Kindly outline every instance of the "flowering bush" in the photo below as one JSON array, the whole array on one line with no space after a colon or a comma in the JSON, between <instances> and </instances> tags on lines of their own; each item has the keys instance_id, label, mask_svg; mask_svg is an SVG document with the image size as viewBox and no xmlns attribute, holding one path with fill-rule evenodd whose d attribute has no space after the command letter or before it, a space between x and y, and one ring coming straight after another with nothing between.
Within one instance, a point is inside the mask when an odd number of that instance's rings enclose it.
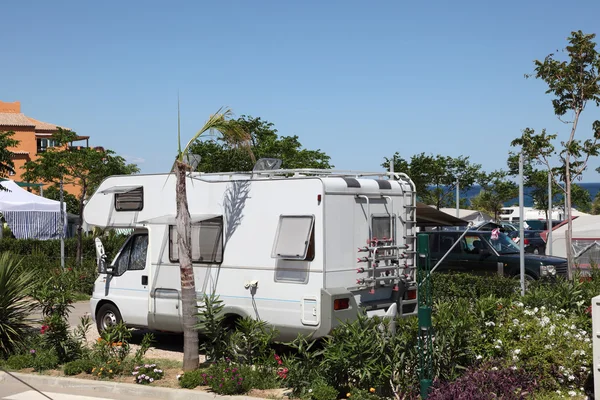
<instances>
[{"instance_id":1,"label":"flowering bush","mask_svg":"<svg viewBox=\"0 0 600 400\"><path fill-rule=\"evenodd\" d=\"M108 360L108 361L101 363L97 365L92 370L92 375L101 378L113 378L114 376L122 373L123 369L121 361L112 360Z\"/></svg>"},{"instance_id":2,"label":"flowering bush","mask_svg":"<svg viewBox=\"0 0 600 400\"><path fill-rule=\"evenodd\" d=\"M502 394L502 399L511 400L529 399L536 387L536 380L530 375L523 370L517 369L502 368L492 364L488 364L478 368L472 368L454 382L444 382L436 381L428 398L430 400L453 400L457 399L472 400L498 399L498 394Z\"/></svg>"},{"instance_id":3,"label":"flowering bush","mask_svg":"<svg viewBox=\"0 0 600 400\"><path fill-rule=\"evenodd\" d=\"M242 366L238 367L225 363L218 363L212 365L207 371L201 374L203 384L210 387L216 394L229 395L242 394L248 392L252 386L251 384L252 379L250 378L251 374L249 367Z\"/></svg>"},{"instance_id":4,"label":"flowering bush","mask_svg":"<svg viewBox=\"0 0 600 400\"><path fill-rule=\"evenodd\" d=\"M157 380L160 380L164 375L163 370L159 369L156 364L145 364L140 366L136 366L132 374L136 383L141 384L149 384Z\"/></svg>"},{"instance_id":5,"label":"flowering bush","mask_svg":"<svg viewBox=\"0 0 600 400\"><path fill-rule=\"evenodd\" d=\"M519 301L508 304L498 315L496 321L485 322L476 359L503 358L505 366L513 369L522 368L540 378L540 388L547 390L559 390L582 391L585 381L590 373L592 361L592 346L590 334L578 326L580 320L577 316L569 315L563 310L549 310L545 306L535 307L528 307Z\"/></svg>"}]
</instances>

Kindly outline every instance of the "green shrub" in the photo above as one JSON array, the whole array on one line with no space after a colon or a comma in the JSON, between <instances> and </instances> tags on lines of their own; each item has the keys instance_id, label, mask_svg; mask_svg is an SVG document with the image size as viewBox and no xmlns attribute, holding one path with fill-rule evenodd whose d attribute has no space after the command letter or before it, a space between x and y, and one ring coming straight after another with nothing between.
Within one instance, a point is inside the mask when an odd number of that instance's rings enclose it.
<instances>
[{"instance_id":1,"label":"green shrub","mask_svg":"<svg viewBox=\"0 0 600 400\"><path fill-rule=\"evenodd\" d=\"M27 336L26 332L29 328L27 323L31 313L36 304L27 297L34 287L35 279L33 272L21 271L20 265L21 261L19 256L5 252L0 255L0 356L5 357L22 348Z\"/></svg>"},{"instance_id":2,"label":"green shrub","mask_svg":"<svg viewBox=\"0 0 600 400\"><path fill-rule=\"evenodd\" d=\"M310 391L310 396L311 400L337 400L339 393L337 389L322 380L317 380L312 384Z\"/></svg>"},{"instance_id":3,"label":"green shrub","mask_svg":"<svg viewBox=\"0 0 600 400\"><path fill-rule=\"evenodd\" d=\"M218 363L210 366L207 372L201 375L204 380L203 384L210 387L213 392L223 395L233 395L246 393L253 387L251 386L252 380L252 372L250 368L245 366L237 366L226 363Z\"/></svg>"},{"instance_id":4,"label":"green shrub","mask_svg":"<svg viewBox=\"0 0 600 400\"><path fill-rule=\"evenodd\" d=\"M240 364L262 366L273 363L274 352L271 346L278 332L265 322L248 317L238 320L234 331L230 333L229 340L229 348L228 355L233 361Z\"/></svg>"},{"instance_id":5,"label":"green shrub","mask_svg":"<svg viewBox=\"0 0 600 400\"><path fill-rule=\"evenodd\" d=\"M119 324L111 325L104 329L94 345L92 351L92 357L97 360L106 363L110 362L114 363L119 362L119 366L123 362L128 355L130 350L129 340L131 337L131 332L122 321Z\"/></svg>"},{"instance_id":6,"label":"green shrub","mask_svg":"<svg viewBox=\"0 0 600 400\"><path fill-rule=\"evenodd\" d=\"M32 358L33 358L33 367L35 371L43 371L51 369L55 369L60 364L60 360L58 355L56 351L52 349L48 350L44 349L42 350L36 351Z\"/></svg>"},{"instance_id":7,"label":"green shrub","mask_svg":"<svg viewBox=\"0 0 600 400\"><path fill-rule=\"evenodd\" d=\"M79 359L66 363L63 367L63 371L65 375L69 376L73 375L77 375L81 373L91 374L95 364L93 360L87 359Z\"/></svg>"},{"instance_id":8,"label":"green shrub","mask_svg":"<svg viewBox=\"0 0 600 400\"><path fill-rule=\"evenodd\" d=\"M498 298L503 298L507 299L516 297L518 295L520 282L516 279L494 275L495 276L482 276L464 273L434 273L432 276L433 298L439 301L448 300L453 300L459 298L474 299L492 296Z\"/></svg>"},{"instance_id":9,"label":"green shrub","mask_svg":"<svg viewBox=\"0 0 600 400\"><path fill-rule=\"evenodd\" d=\"M180 387L188 389L193 389L199 386L204 385L206 373L206 370L202 369L186 372L179 377L179 383Z\"/></svg>"},{"instance_id":10,"label":"green shrub","mask_svg":"<svg viewBox=\"0 0 600 400\"><path fill-rule=\"evenodd\" d=\"M21 354L13 355L8 358L6 362L6 366L10 369L15 370L19 370L33 367L34 364L33 355L28 353L29 354Z\"/></svg>"}]
</instances>

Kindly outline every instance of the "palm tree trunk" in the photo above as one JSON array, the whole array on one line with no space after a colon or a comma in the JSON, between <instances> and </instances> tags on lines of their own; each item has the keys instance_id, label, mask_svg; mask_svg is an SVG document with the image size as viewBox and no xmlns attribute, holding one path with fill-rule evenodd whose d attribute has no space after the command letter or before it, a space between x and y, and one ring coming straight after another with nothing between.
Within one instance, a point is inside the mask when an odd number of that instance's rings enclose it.
<instances>
[{"instance_id":1,"label":"palm tree trunk","mask_svg":"<svg viewBox=\"0 0 600 400\"><path fill-rule=\"evenodd\" d=\"M180 271L182 302L182 312L184 336L184 349L183 370L185 372L197 369L199 365L199 343L198 334L195 328L197 324L196 312L197 310L197 300L192 262L191 257L191 227L186 188L186 165L178 160L175 167L176 178L176 227L178 235L178 248Z\"/></svg>"}]
</instances>

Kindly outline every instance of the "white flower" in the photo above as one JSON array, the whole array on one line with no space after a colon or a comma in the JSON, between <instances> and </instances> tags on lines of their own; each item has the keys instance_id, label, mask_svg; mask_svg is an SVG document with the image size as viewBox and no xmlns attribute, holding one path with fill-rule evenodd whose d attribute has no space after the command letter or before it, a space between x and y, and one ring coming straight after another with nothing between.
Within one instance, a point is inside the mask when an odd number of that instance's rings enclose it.
<instances>
[{"instance_id":1,"label":"white flower","mask_svg":"<svg viewBox=\"0 0 600 400\"><path fill-rule=\"evenodd\" d=\"M489 327L489 326L493 326L491 327L495 326L495 323L492 321L487 321L489 322L485 322L485 325Z\"/></svg>"},{"instance_id":2,"label":"white flower","mask_svg":"<svg viewBox=\"0 0 600 400\"><path fill-rule=\"evenodd\" d=\"M590 338L586 337L584 340L584 342L590 342Z\"/></svg>"},{"instance_id":3,"label":"white flower","mask_svg":"<svg viewBox=\"0 0 600 400\"><path fill-rule=\"evenodd\" d=\"M498 339L495 341L499 344L502 344L502 341L499 339Z\"/></svg>"},{"instance_id":4,"label":"white flower","mask_svg":"<svg viewBox=\"0 0 600 400\"><path fill-rule=\"evenodd\" d=\"M155 380L152 378L150 378L149 381L152 382Z\"/></svg>"},{"instance_id":5,"label":"white flower","mask_svg":"<svg viewBox=\"0 0 600 400\"><path fill-rule=\"evenodd\" d=\"M520 349L516 349L512 352L515 354L520 354L521 350Z\"/></svg>"},{"instance_id":6,"label":"white flower","mask_svg":"<svg viewBox=\"0 0 600 400\"><path fill-rule=\"evenodd\" d=\"M515 305L519 307L523 307L525 305L521 302L516 302Z\"/></svg>"},{"instance_id":7,"label":"white flower","mask_svg":"<svg viewBox=\"0 0 600 400\"><path fill-rule=\"evenodd\" d=\"M587 371L587 367L583 366L581 366L581 371L585 371L583 372Z\"/></svg>"},{"instance_id":8,"label":"white flower","mask_svg":"<svg viewBox=\"0 0 600 400\"><path fill-rule=\"evenodd\" d=\"M563 366L559 366L559 372L561 372L565 370L565 367Z\"/></svg>"},{"instance_id":9,"label":"white flower","mask_svg":"<svg viewBox=\"0 0 600 400\"><path fill-rule=\"evenodd\" d=\"M312 393L312 389L310 389L309 388L308 393Z\"/></svg>"},{"instance_id":10,"label":"white flower","mask_svg":"<svg viewBox=\"0 0 600 400\"><path fill-rule=\"evenodd\" d=\"M519 320L517 319L513 319L512 321L514 325L519 325Z\"/></svg>"},{"instance_id":11,"label":"white flower","mask_svg":"<svg viewBox=\"0 0 600 400\"><path fill-rule=\"evenodd\" d=\"M476 358L478 360L479 360L483 358L481 355L477 355Z\"/></svg>"},{"instance_id":12,"label":"white flower","mask_svg":"<svg viewBox=\"0 0 600 400\"><path fill-rule=\"evenodd\" d=\"M495 370L494 371L499 369L496 367L492 367L491 370Z\"/></svg>"},{"instance_id":13,"label":"white flower","mask_svg":"<svg viewBox=\"0 0 600 400\"><path fill-rule=\"evenodd\" d=\"M552 349L552 345L545 345L544 348L548 350Z\"/></svg>"},{"instance_id":14,"label":"white flower","mask_svg":"<svg viewBox=\"0 0 600 400\"><path fill-rule=\"evenodd\" d=\"M577 329L575 325L573 323L570 327L570 329L575 330Z\"/></svg>"},{"instance_id":15,"label":"white flower","mask_svg":"<svg viewBox=\"0 0 600 400\"><path fill-rule=\"evenodd\" d=\"M497 345L494 347L497 349L501 349L501 346Z\"/></svg>"},{"instance_id":16,"label":"white flower","mask_svg":"<svg viewBox=\"0 0 600 400\"><path fill-rule=\"evenodd\" d=\"M572 381L576 378L572 375L569 375L568 378L569 381Z\"/></svg>"},{"instance_id":17,"label":"white flower","mask_svg":"<svg viewBox=\"0 0 600 400\"><path fill-rule=\"evenodd\" d=\"M560 390L556 390L557 395L558 394L561 394L561 391Z\"/></svg>"},{"instance_id":18,"label":"white flower","mask_svg":"<svg viewBox=\"0 0 600 400\"><path fill-rule=\"evenodd\" d=\"M512 370L516 370L518 368L516 366L512 366L511 368Z\"/></svg>"},{"instance_id":19,"label":"white flower","mask_svg":"<svg viewBox=\"0 0 600 400\"><path fill-rule=\"evenodd\" d=\"M134 371L133 373L132 371L132 375L134 375L134 376L138 374L139 372L138 371Z\"/></svg>"},{"instance_id":20,"label":"white flower","mask_svg":"<svg viewBox=\"0 0 600 400\"><path fill-rule=\"evenodd\" d=\"M513 361L518 361L519 359L520 358L516 355L513 355Z\"/></svg>"},{"instance_id":21,"label":"white flower","mask_svg":"<svg viewBox=\"0 0 600 400\"><path fill-rule=\"evenodd\" d=\"M181 380L180 379L182 376L183 375L179 374L176 376L177 380Z\"/></svg>"},{"instance_id":22,"label":"white flower","mask_svg":"<svg viewBox=\"0 0 600 400\"><path fill-rule=\"evenodd\" d=\"M567 312L563 309L561 309L560 308L559 313L563 313L563 314Z\"/></svg>"},{"instance_id":23,"label":"white flower","mask_svg":"<svg viewBox=\"0 0 600 400\"><path fill-rule=\"evenodd\" d=\"M544 310L547 308L545 306L541 306L540 309L540 310Z\"/></svg>"},{"instance_id":24,"label":"white flower","mask_svg":"<svg viewBox=\"0 0 600 400\"><path fill-rule=\"evenodd\" d=\"M545 316L541 318L539 322L542 327L546 326L550 321L549 317Z\"/></svg>"},{"instance_id":25,"label":"white flower","mask_svg":"<svg viewBox=\"0 0 600 400\"><path fill-rule=\"evenodd\" d=\"M578 394L574 391L572 390L567 393L572 397L576 396Z\"/></svg>"},{"instance_id":26,"label":"white flower","mask_svg":"<svg viewBox=\"0 0 600 400\"><path fill-rule=\"evenodd\" d=\"M536 306L533 310L534 313L537 313L539 310Z\"/></svg>"}]
</instances>

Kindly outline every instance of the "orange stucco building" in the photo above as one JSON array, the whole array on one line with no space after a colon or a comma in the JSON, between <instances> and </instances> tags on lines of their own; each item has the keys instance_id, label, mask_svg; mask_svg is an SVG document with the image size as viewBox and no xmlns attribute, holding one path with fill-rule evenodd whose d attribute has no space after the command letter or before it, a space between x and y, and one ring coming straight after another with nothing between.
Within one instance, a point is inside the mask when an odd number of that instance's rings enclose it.
<instances>
[{"instance_id":1,"label":"orange stucco building","mask_svg":"<svg viewBox=\"0 0 600 400\"><path fill-rule=\"evenodd\" d=\"M52 134L58 131L59 126L64 129L70 129L64 126L40 121L27 116L21 112L21 107L20 102L4 102L0 101L0 132L12 131L14 134L12 138L20 142L16 147L10 149L14 154L14 172L7 178L17 181L22 181L23 166L28 161L37 159L38 155L56 144L51 139ZM79 188L72 185L65 185L65 190L75 195L79 195ZM79 136L77 140L86 140L86 148L88 145L89 136Z\"/></svg>"}]
</instances>

